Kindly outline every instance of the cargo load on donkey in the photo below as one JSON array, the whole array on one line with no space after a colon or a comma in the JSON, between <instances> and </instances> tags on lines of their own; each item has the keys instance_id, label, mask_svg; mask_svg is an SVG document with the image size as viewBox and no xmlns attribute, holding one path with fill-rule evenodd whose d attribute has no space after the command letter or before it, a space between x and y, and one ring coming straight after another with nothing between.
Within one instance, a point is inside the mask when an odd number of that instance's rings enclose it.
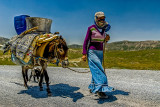
<instances>
[{"instance_id":1,"label":"cargo load on donkey","mask_svg":"<svg viewBox=\"0 0 160 107\"><path fill-rule=\"evenodd\" d=\"M22 33L24 31L25 31L27 26L26 25L26 20L24 20L28 17L31 17L28 15L22 15L18 16L15 16L14 19L14 26L16 31L18 35Z\"/></svg>"},{"instance_id":2,"label":"cargo load on donkey","mask_svg":"<svg viewBox=\"0 0 160 107\"><path fill-rule=\"evenodd\" d=\"M7 42L3 48L4 49L4 53L8 51L9 50L11 50L11 58L14 63L22 66L22 73L24 80L24 85L27 89L28 87L27 83L28 79L28 74L27 76L28 69L32 69L36 66L40 66L42 67L39 84L40 88L40 90L43 90L42 84L43 78L43 76L45 76L45 80L46 82L48 95L51 95L51 92L49 86L49 79L46 68L47 68L47 63L55 63L64 62L61 64L65 64L61 66L67 65L69 64L68 61L67 54L68 48L66 42L62 37L63 36L59 36L59 33L51 33L50 31L52 20L44 18L34 17L28 17L28 15L22 23L26 23L26 27L24 27L20 30L16 29L18 35L11 38L9 42ZM16 21L15 24L17 23Z\"/></svg>"}]
</instances>

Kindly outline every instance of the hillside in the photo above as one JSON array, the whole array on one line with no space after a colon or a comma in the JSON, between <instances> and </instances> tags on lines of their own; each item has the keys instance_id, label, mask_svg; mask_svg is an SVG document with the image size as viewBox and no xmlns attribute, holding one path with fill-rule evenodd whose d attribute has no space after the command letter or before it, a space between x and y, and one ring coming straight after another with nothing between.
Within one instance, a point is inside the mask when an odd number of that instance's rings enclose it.
<instances>
[{"instance_id":1,"label":"hillside","mask_svg":"<svg viewBox=\"0 0 160 107\"><path fill-rule=\"evenodd\" d=\"M155 41L149 40L151 41L120 41L109 43L108 43L106 47L108 51L109 50L117 50L132 51L140 50L153 49L160 49L160 41ZM67 46L72 49L82 49L82 45L74 44ZM9 40L8 38L0 37L0 45L1 45L8 41Z\"/></svg>"},{"instance_id":2,"label":"hillside","mask_svg":"<svg viewBox=\"0 0 160 107\"><path fill-rule=\"evenodd\" d=\"M160 49L160 41L118 41L120 42L116 42L108 43L107 46L107 50L124 50L127 51L125 50L130 51L142 50L151 49Z\"/></svg>"},{"instance_id":3,"label":"hillside","mask_svg":"<svg viewBox=\"0 0 160 107\"><path fill-rule=\"evenodd\" d=\"M77 49L82 48L82 45L74 44L70 45L67 47L72 48Z\"/></svg>"},{"instance_id":4,"label":"hillside","mask_svg":"<svg viewBox=\"0 0 160 107\"><path fill-rule=\"evenodd\" d=\"M10 40L8 38L0 37L0 43L1 45Z\"/></svg>"},{"instance_id":5,"label":"hillside","mask_svg":"<svg viewBox=\"0 0 160 107\"><path fill-rule=\"evenodd\" d=\"M160 49L160 41L120 41L116 42L108 43L106 47L108 51L109 50L117 50L132 51L140 50L153 49ZM69 48L82 48L82 45L78 45L74 44L73 45L69 45Z\"/></svg>"}]
</instances>

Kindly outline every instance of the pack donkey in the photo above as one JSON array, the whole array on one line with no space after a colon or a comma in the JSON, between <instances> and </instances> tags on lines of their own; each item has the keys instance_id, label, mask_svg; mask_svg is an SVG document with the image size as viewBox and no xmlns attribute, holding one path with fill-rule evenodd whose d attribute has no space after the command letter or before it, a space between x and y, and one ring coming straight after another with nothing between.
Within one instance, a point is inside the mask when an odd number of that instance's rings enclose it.
<instances>
[{"instance_id":1,"label":"pack donkey","mask_svg":"<svg viewBox=\"0 0 160 107\"><path fill-rule=\"evenodd\" d=\"M68 61L67 54L68 48L66 42L63 38L63 37L58 35L58 31L54 34L53 34L49 32L41 32L47 29L43 25L44 18L37 18L31 17L27 19L29 20L27 21L31 21L33 22L32 23L29 22L30 29L29 27L28 30L27 30L18 35L5 44L3 48L4 49L4 53L8 51L9 50L11 50L11 58L14 63L19 64L22 66L22 74L24 81L24 85L27 89L28 87L27 82L29 81L28 76L28 70L30 69L34 69L35 66L41 66L40 79L39 83L40 91L44 90L42 86L43 78L45 78L45 80L47 88L47 92L48 96L51 96L52 94L49 87L49 77L46 69L47 67L47 63L56 63L61 62L63 67L69 64ZM29 39L32 38L33 38L31 43L30 44L29 48L26 48L29 42L30 42ZM45 21L44 24L50 25ZM39 20L43 22L37 23L38 22L39 22ZM25 51L25 47L26 49L28 51ZM37 22L35 23L37 24L33 23L34 22ZM38 28L37 26L38 24Z\"/></svg>"},{"instance_id":2,"label":"pack donkey","mask_svg":"<svg viewBox=\"0 0 160 107\"><path fill-rule=\"evenodd\" d=\"M67 46L65 41L62 37L58 37L58 39L56 40L51 41L46 47L44 53L43 58L39 58L39 60L38 58L39 64L35 61L32 62L34 62L33 66L30 66L26 65L22 66L22 73L24 81L24 85L27 89L28 87L27 83L28 81L28 69L31 69L38 65L41 66L42 67L40 75L40 79L39 83L40 91L44 90L43 89L42 85L43 79L44 76L45 78L45 79L47 87L48 96L52 95L51 94L51 92L49 86L49 78L46 68L47 68L47 64L48 62L53 63L55 62L52 62L52 59L58 58L56 59L64 62L61 64L66 64L61 66L65 66L68 65L67 56L68 47ZM36 56L34 57L38 57L40 56ZM34 59L33 57L32 59Z\"/></svg>"}]
</instances>

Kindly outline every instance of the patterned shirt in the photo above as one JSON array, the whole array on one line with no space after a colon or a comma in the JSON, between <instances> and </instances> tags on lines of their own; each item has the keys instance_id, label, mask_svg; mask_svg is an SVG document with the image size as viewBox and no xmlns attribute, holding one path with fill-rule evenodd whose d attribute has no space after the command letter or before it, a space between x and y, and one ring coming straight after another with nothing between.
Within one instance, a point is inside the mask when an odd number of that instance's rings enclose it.
<instances>
[{"instance_id":1,"label":"patterned shirt","mask_svg":"<svg viewBox=\"0 0 160 107\"><path fill-rule=\"evenodd\" d=\"M103 50L103 43L99 42L90 42L91 40L91 36L92 34L91 29L92 27L97 28L95 29L101 33L109 31L109 30L111 26L110 27L109 23L107 27L104 32L103 30L100 32L96 25L92 25L89 27L88 28L87 32L83 45L83 53L81 54L87 54L87 47L88 49L99 50ZM88 46L89 43L89 48Z\"/></svg>"}]
</instances>

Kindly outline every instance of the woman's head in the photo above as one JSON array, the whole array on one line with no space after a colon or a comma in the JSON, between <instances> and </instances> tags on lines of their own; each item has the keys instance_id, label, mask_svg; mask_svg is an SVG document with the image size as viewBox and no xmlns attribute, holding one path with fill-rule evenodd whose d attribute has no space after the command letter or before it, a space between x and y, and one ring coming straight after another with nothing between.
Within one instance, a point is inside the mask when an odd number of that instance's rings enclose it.
<instances>
[{"instance_id":1,"label":"woman's head","mask_svg":"<svg viewBox=\"0 0 160 107\"><path fill-rule=\"evenodd\" d=\"M99 17L105 17L105 16L104 12L97 12L95 13L95 17L101 18Z\"/></svg>"},{"instance_id":2,"label":"woman's head","mask_svg":"<svg viewBox=\"0 0 160 107\"><path fill-rule=\"evenodd\" d=\"M95 15L95 24L99 27L97 28L103 29L106 25L105 17L104 12L96 12Z\"/></svg>"}]
</instances>

